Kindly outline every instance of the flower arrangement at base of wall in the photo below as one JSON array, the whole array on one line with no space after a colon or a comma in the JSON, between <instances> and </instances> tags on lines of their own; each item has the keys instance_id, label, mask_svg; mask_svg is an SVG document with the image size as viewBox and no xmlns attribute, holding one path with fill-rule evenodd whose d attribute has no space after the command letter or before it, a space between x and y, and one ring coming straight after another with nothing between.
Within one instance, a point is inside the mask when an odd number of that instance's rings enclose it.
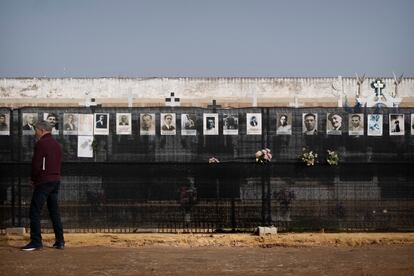
<instances>
[{"instance_id":1,"label":"flower arrangement at base of wall","mask_svg":"<svg viewBox=\"0 0 414 276\"><path fill-rule=\"evenodd\" d=\"M318 154L308 150L304 148L303 147L303 152L301 156L301 160L308 166L313 166L318 162L317 160Z\"/></svg>"},{"instance_id":2,"label":"flower arrangement at base of wall","mask_svg":"<svg viewBox=\"0 0 414 276\"><path fill-rule=\"evenodd\" d=\"M327 150L328 154L326 158L327 163L332 166L337 165L338 165L339 160L339 156L337 152L329 150Z\"/></svg>"},{"instance_id":3,"label":"flower arrangement at base of wall","mask_svg":"<svg viewBox=\"0 0 414 276\"><path fill-rule=\"evenodd\" d=\"M271 150L267 148L260 150L255 153L256 163L260 164L264 164L270 162L272 158Z\"/></svg>"},{"instance_id":4,"label":"flower arrangement at base of wall","mask_svg":"<svg viewBox=\"0 0 414 276\"><path fill-rule=\"evenodd\" d=\"M209 158L208 163L220 163L219 159L213 156L214 157Z\"/></svg>"}]
</instances>

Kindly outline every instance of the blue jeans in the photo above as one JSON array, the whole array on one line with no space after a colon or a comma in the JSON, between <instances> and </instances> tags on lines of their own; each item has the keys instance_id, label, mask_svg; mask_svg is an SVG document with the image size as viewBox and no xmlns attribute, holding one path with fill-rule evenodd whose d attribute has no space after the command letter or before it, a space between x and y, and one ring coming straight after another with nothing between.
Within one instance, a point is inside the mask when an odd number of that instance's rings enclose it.
<instances>
[{"instance_id":1,"label":"blue jeans","mask_svg":"<svg viewBox=\"0 0 414 276\"><path fill-rule=\"evenodd\" d=\"M31 202L30 211L30 234L31 242L36 245L42 245L41 228L40 223L41 215L41 211L46 201L50 217L52 221L56 242L64 243L63 230L59 211L58 200L58 193L60 185L60 180L55 182L44 183L37 185L34 190Z\"/></svg>"}]
</instances>

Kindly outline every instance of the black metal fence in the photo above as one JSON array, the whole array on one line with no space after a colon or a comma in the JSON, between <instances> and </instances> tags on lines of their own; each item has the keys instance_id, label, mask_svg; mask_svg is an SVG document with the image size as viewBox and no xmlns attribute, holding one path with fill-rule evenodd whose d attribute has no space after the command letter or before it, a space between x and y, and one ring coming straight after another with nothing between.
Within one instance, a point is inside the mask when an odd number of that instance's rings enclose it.
<instances>
[{"instance_id":1,"label":"black metal fence","mask_svg":"<svg viewBox=\"0 0 414 276\"><path fill-rule=\"evenodd\" d=\"M0 229L13 226L28 226L28 209L30 204L31 188L29 181L31 156L34 142L33 136L22 134L22 113L56 112L62 119L64 113L89 113L104 112L110 114L110 133L106 136L95 136L97 144L94 158L77 158L77 136L63 135L62 130L56 137L62 145L64 153L60 198L62 218L65 229L77 231L190 231L251 230L259 225L274 225L287 230L313 230L323 228L327 230L414 230L414 135L410 134L410 115L414 110L409 108L372 110L364 108L356 110L332 108L261 108L231 109L171 108L30 108L11 110L2 109L10 114L12 125L10 136L0 136ZM354 111L366 114L379 113L384 115L384 134L379 137L348 135L346 121L342 135L326 135L326 114L333 111L342 113L344 118ZM195 113L197 117L197 136L181 136L179 130L180 118L177 114L178 134L171 136L160 136L160 113ZM145 112L157 113L156 136L139 136L139 114ZM204 136L202 126L202 113L219 112L220 133L216 136ZM116 135L115 130L115 113L132 112L132 135ZM307 136L302 134L302 114L308 112L319 113L318 136ZM390 113L405 114L405 136L389 136L388 131L388 117ZM262 113L263 135L246 135L246 113ZM276 135L276 114L282 112L292 112L292 135ZM239 134L232 136L223 135L222 124L223 114L237 114L239 118ZM319 163L311 167L306 167L299 158L304 147L319 153ZM254 152L265 147L270 148L274 155L272 162L264 165L255 164ZM338 166L329 166L325 161L327 149L338 151L341 161ZM208 159L213 156L220 158L221 164L208 164ZM50 227L45 208L42 224L46 228Z\"/></svg>"}]
</instances>

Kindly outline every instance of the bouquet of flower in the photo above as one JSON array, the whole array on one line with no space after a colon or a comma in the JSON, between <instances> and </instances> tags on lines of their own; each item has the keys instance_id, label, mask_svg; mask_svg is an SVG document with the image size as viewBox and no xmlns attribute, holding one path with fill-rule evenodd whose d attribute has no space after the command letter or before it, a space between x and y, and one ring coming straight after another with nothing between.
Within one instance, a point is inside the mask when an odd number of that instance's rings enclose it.
<instances>
[{"instance_id":1,"label":"bouquet of flower","mask_svg":"<svg viewBox=\"0 0 414 276\"><path fill-rule=\"evenodd\" d=\"M307 151L304 147L303 152L303 153L301 157L301 160L306 163L307 166L313 166L317 161L317 159L318 155L312 151Z\"/></svg>"},{"instance_id":2,"label":"bouquet of flower","mask_svg":"<svg viewBox=\"0 0 414 276\"><path fill-rule=\"evenodd\" d=\"M267 148L257 151L255 155L256 159L256 163L260 164L264 164L270 162L272 158L271 150Z\"/></svg>"},{"instance_id":3,"label":"bouquet of flower","mask_svg":"<svg viewBox=\"0 0 414 276\"><path fill-rule=\"evenodd\" d=\"M212 163L220 163L219 159L214 157L214 156L208 159L210 160L207 162Z\"/></svg>"},{"instance_id":4,"label":"bouquet of flower","mask_svg":"<svg viewBox=\"0 0 414 276\"><path fill-rule=\"evenodd\" d=\"M328 154L326 159L329 165L338 165L339 160L339 156L337 152L329 150L327 150Z\"/></svg>"}]
</instances>

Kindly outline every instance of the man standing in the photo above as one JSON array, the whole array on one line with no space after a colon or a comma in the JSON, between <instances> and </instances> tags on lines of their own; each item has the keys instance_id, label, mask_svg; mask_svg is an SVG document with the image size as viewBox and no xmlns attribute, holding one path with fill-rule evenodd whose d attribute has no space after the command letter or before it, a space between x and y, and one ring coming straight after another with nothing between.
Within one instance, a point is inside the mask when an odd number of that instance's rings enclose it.
<instances>
[{"instance_id":1,"label":"man standing","mask_svg":"<svg viewBox=\"0 0 414 276\"><path fill-rule=\"evenodd\" d=\"M34 189L30 209L30 236L31 242L21 249L25 251L31 251L43 248L42 242L40 220L42 207L46 201L47 205L54 230L56 243L52 246L57 249L64 249L65 241L64 243L63 229L60 216L58 204L58 194L60 183L60 179L62 152L61 147L57 141L51 136L52 127L47 121L38 121L35 126L35 135L38 140L35 144L34 149L34 153L32 159L32 170L31 179Z\"/></svg>"}]
</instances>

